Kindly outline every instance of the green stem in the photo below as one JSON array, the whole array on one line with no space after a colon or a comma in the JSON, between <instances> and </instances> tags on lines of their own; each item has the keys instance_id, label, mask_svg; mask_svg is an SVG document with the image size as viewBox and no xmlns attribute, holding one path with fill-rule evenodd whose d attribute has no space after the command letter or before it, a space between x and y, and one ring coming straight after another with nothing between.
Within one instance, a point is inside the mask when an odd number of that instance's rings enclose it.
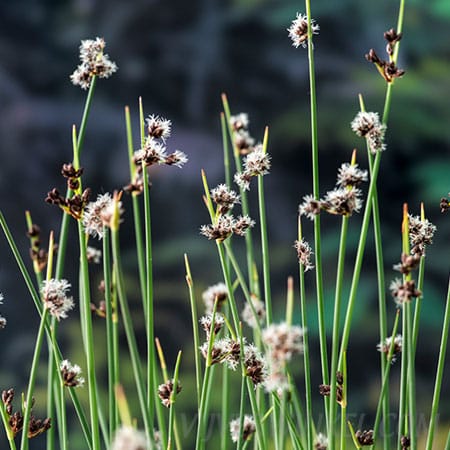
<instances>
[{"instance_id":1,"label":"green stem","mask_svg":"<svg viewBox=\"0 0 450 450\"><path fill-rule=\"evenodd\" d=\"M22 432L20 450L28 450L28 434L29 424L33 402L33 397L37 371L45 332L45 325L49 310L45 308L42 315L40 323L34 351L30 374L27 391L26 403L24 407L23 422L23 428Z\"/></svg>"},{"instance_id":2,"label":"green stem","mask_svg":"<svg viewBox=\"0 0 450 450\"><path fill-rule=\"evenodd\" d=\"M407 391L407 375L408 353L408 347L411 343L407 340L405 335L407 331L405 308L403 304L402 321L402 332L403 336L401 365L400 386L398 422L397 448L400 449L401 447L400 441L402 436L406 434L406 425Z\"/></svg>"},{"instance_id":3,"label":"green stem","mask_svg":"<svg viewBox=\"0 0 450 450\"><path fill-rule=\"evenodd\" d=\"M442 330L440 347L437 370L432 403L431 414L426 445L426 450L431 450L433 443L434 433L438 416L438 412L441 388L443 379L443 375L445 363L445 359L450 325L450 279L449 281L444 318ZM447 442L446 449L450 447L450 434Z\"/></svg>"},{"instance_id":4,"label":"green stem","mask_svg":"<svg viewBox=\"0 0 450 450\"><path fill-rule=\"evenodd\" d=\"M300 262L299 267L300 301L302 323L302 327L305 332L303 337L304 349L303 361L304 365L305 390L306 402L306 415L307 437L307 450L313 450L313 437L312 422L313 418L312 411L311 384L310 355L309 357L309 330L307 317L306 298L305 280L304 271L304 267ZM299 215L298 222L298 240L301 241L303 236L302 235L301 218Z\"/></svg>"},{"instance_id":5,"label":"green stem","mask_svg":"<svg viewBox=\"0 0 450 450\"><path fill-rule=\"evenodd\" d=\"M340 311L341 307L342 293L344 274L345 257L346 249L348 226L349 218L345 215L342 219L341 232L337 269L334 308L333 324L332 345L331 376L331 388L329 414L329 420L328 437L330 450L334 450L335 446L335 426L337 411L337 403L336 399L337 391L337 374L336 376L337 369L339 345Z\"/></svg>"},{"instance_id":6,"label":"green stem","mask_svg":"<svg viewBox=\"0 0 450 450\"><path fill-rule=\"evenodd\" d=\"M381 391L380 394L377 407L375 420L373 430L374 443L370 449L374 449L375 442L377 437L379 425L380 424L382 407L385 401L386 394L388 393L389 377L390 371L392 364L392 358L394 353L395 345L394 339L392 339L391 344L387 357L385 357L385 353L381 352L382 355L385 360L385 370L383 374ZM399 321L400 309L397 309L396 315L394 323L393 330L391 336L395 336L397 332ZM383 448L387 449L390 447L385 447Z\"/></svg>"},{"instance_id":7,"label":"green stem","mask_svg":"<svg viewBox=\"0 0 450 450\"><path fill-rule=\"evenodd\" d=\"M14 439L14 435L9 424L9 416L6 412L5 406L3 402L0 402L0 413L9 445L10 449L11 450L16 450L16 447Z\"/></svg>"},{"instance_id":8,"label":"green stem","mask_svg":"<svg viewBox=\"0 0 450 450\"><path fill-rule=\"evenodd\" d=\"M152 437L153 431L152 423L150 420L150 412L148 409L146 401L146 390L145 390L142 367L140 359L133 325L128 304L123 277L123 271L121 261L119 242L119 236L118 229L112 229L112 246L113 262L117 286L118 297L122 314L123 323L128 344L132 366L138 397L140 408L144 423L145 432L148 438Z\"/></svg>"},{"instance_id":9,"label":"green stem","mask_svg":"<svg viewBox=\"0 0 450 450\"><path fill-rule=\"evenodd\" d=\"M416 408L415 367L413 340L412 325L412 314L411 310L412 306L410 302L406 302L406 314L407 318L406 322L407 326L407 335L408 343L407 347L408 355L407 375L408 401L408 407L410 431L411 450L417 448Z\"/></svg>"},{"instance_id":10,"label":"green stem","mask_svg":"<svg viewBox=\"0 0 450 450\"><path fill-rule=\"evenodd\" d=\"M144 206L145 228L145 245L146 273L146 309L147 313L146 322L147 350L147 405L149 412L150 423L153 423L153 416L155 397L155 385L154 381L156 372L155 365L154 336L154 310L153 279L153 263L152 246L151 223L150 200L147 170L143 162L142 168L144 181Z\"/></svg>"},{"instance_id":11,"label":"green stem","mask_svg":"<svg viewBox=\"0 0 450 450\"><path fill-rule=\"evenodd\" d=\"M86 237L81 222L78 222L78 228L80 255L81 284L80 301L81 301L80 308L81 320L84 325L85 337L87 368L87 374L89 397L89 401L92 436L92 444L93 450L100 450L99 420L98 419L98 396L96 383L95 364L94 339L93 332L92 319L90 311L90 304L91 304L88 263L86 253Z\"/></svg>"},{"instance_id":12,"label":"green stem","mask_svg":"<svg viewBox=\"0 0 450 450\"><path fill-rule=\"evenodd\" d=\"M310 0L305 0L306 12L308 20L308 55L310 98L311 134L312 167L313 177L313 196L315 200L319 200L319 169L318 146L317 113L317 106L314 57L313 36L311 25L311 4ZM322 377L324 384L329 384L329 375L326 336L324 305L323 279L322 270L321 241L320 215L315 215L314 220L315 264L316 270L316 287L320 348L321 359ZM329 406L329 398L324 396L326 418L328 426Z\"/></svg>"},{"instance_id":13,"label":"green stem","mask_svg":"<svg viewBox=\"0 0 450 450\"><path fill-rule=\"evenodd\" d=\"M145 299L146 286L145 263L145 258L144 245L141 230L141 215L139 202L137 194L131 194L133 211L133 220L135 231L136 246L137 252L140 286L142 299ZM127 143L130 171L130 180L133 181L136 175L136 167L133 158L134 152L132 130L129 107L125 107L125 117L126 127ZM147 314L146 308L147 306L145 301L143 301L144 311Z\"/></svg>"},{"instance_id":14,"label":"green stem","mask_svg":"<svg viewBox=\"0 0 450 450\"><path fill-rule=\"evenodd\" d=\"M177 391L179 375L179 368L181 360L181 356L182 352L179 350L177 358L174 372L173 383L174 388L171 394L170 399L169 423L168 432L168 439L167 450L170 450L172 447L172 441L174 433L175 413L175 403L177 395Z\"/></svg>"},{"instance_id":15,"label":"green stem","mask_svg":"<svg viewBox=\"0 0 450 450\"><path fill-rule=\"evenodd\" d=\"M107 349L108 383L108 400L109 436L111 441L118 424L118 411L115 392L115 387L118 382L117 376L118 372L118 355L117 353L118 349L115 343L114 328L114 322L117 322L117 311L113 310L111 271L110 238L110 233L108 228L104 226L103 235L103 272L105 291L106 327Z\"/></svg>"}]
</instances>

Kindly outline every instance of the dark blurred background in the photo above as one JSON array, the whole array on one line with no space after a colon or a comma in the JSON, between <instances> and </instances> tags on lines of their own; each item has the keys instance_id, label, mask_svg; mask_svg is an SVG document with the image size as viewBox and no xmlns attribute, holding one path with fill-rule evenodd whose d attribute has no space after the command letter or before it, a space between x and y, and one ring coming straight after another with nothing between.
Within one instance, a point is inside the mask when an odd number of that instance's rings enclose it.
<instances>
[{"instance_id":1,"label":"dark blurred background","mask_svg":"<svg viewBox=\"0 0 450 450\"><path fill-rule=\"evenodd\" d=\"M85 169L84 182L95 194L120 188L129 182L123 106L131 107L135 134L138 128L137 114L138 96L142 96L146 114L159 114L173 120L173 135L168 142L169 148L183 150L190 158L184 169L162 167L152 172L152 204L157 320L156 331L172 364L178 347L184 349L184 384L192 383L193 349L186 345L192 330L182 254L189 254L199 299L204 288L221 280L215 245L198 235L199 226L209 220L202 202L201 169L205 168L211 186L224 181L219 113L221 109L220 93L226 92L233 112L249 112L251 134L260 141L265 125L269 125L273 171L265 180L276 317L283 318L286 278L297 273L296 257L292 247L296 234L297 207L303 196L311 192L311 170L307 50L293 48L286 31L297 11L304 11L302 2L259 0L218 0L52 1L25 0L0 3L0 178L1 208L25 258L28 252L24 211L28 209L46 237L50 230L59 230L60 212L42 201L53 186L63 190L64 182L59 174L62 163L71 161L71 126L80 122L86 93L70 83L69 76L77 65L79 40L103 36L107 43L106 51L120 68L110 79L98 81L81 161ZM450 4L446 0L408 1L399 64L407 74L395 83L385 152L379 177L379 192L387 283L395 276L391 266L399 260L402 202L408 202L411 212L418 215L423 200L428 218L438 226L434 245L428 249L420 340L417 359L418 412L428 418L449 269L449 218L439 212L439 199L450 191L450 102ZM338 166L350 158L352 148L359 147L359 165L367 167L364 143L351 132L349 124L358 110L358 93L363 93L367 109L382 112L386 84L363 56L371 48L384 54L383 32L396 25L398 2L327 1L313 1L313 14L322 29L315 40L318 100L321 193L333 187ZM373 239L369 238L349 351L350 411L368 416L362 426L369 427L378 396L377 313L376 277ZM26 389L38 318L4 238L0 239L0 290L6 297L0 312L9 322L2 332L0 388ZM322 216L328 326L331 316L339 227L339 218ZM130 200L124 199L127 218L122 231L123 249L132 301L138 303ZM75 314L61 326L64 347L72 360L82 363ZM74 283L77 258L75 227L73 223L66 277ZM361 217L352 217L347 266L353 265ZM444 381L441 423L450 421L450 382ZM311 332L314 356L318 352L314 301L310 301ZM320 384L319 357L313 359L313 384ZM93 271L94 298L99 302L102 295L94 290L102 275ZM313 299L314 274L307 273L309 295ZM180 396L180 408L192 409L192 401ZM391 324L395 309L388 293L388 311ZM311 223L304 224L307 238L313 240ZM352 274L348 269L346 292ZM399 373L399 365L393 372L394 381Z\"/></svg>"}]
</instances>

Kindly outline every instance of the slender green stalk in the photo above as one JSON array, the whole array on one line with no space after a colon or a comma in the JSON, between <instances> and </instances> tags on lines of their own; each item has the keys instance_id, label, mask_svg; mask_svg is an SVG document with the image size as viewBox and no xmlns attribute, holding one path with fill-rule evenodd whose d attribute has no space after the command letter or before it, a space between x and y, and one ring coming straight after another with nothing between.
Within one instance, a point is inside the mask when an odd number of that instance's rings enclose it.
<instances>
[{"instance_id":1,"label":"slender green stalk","mask_svg":"<svg viewBox=\"0 0 450 450\"><path fill-rule=\"evenodd\" d=\"M290 433L291 438L293 447L296 450L304 450L304 448L300 440L297 429L296 425L290 413L287 411L286 415L286 419ZM277 396L277 394L273 393L272 396L274 398L274 402L279 408L280 406L280 400Z\"/></svg>"},{"instance_id":2,"label":"slender green stalk","mask_svg":"<svg viewBox=\"0 0 450 450\"><path fill-rule=\"evenodd\" d=\"M117 311L113 311L112 286L111 274L110 233L108 228L104 226L103 233L103 275L105 290L106 335L107 341L107 356L108 378L108 407L109 437L110 442L118 425L118 411L115 393L115 387L118 382L117 376L118 372L118 363L117 346L114 341L114 322L117 322Z\"/></svg>"},{"instance_id":3,"label":"slender green stalk","mask_svg":"<svg viewBox=\"0 0 450 450\"><path fill-rule=\"evenodd\" d=\"M411 448L413 449L417 448L417 427L416 422L417 418L416 413L416 400L415 377L415 363L414 358L415 350L413 346L412 321L412 314L411 310L412 306L409 301L406 305L407 327L407 338L409 342L407 346L408 354L407 380L408 388L408 408L409 416L410 434Z\"/></svg>"},{"instance_id":4,"label":"slender green stalk","mask_svg":"<svg viewBox=\"0 0 450 450\"><path fill-rule=\"evenodd\" d=\"M377 437L379 425L380 424L382 407L384 403L385 397L388 391L389 380L390 370L392 366L392 360L394 352L395 346L394 338L391 343L387 357L385 357L385 353L381 352L383 356L386 360L385 369L382 380L382 385L377 407L375 420L373 430L374 443L370 449L374 449L375 444ZM394 323L393 330L391 336L395 336L397 332L399 321L400 309L397 309L396 315Z\"/></svg>"},{"instance_id":5,"label":"slender green stalk","mask_svg":"<svg viewBox=\"0 0 450 450\"><path fill-rule=\"evenodd\" d=\"M121 261L119 242L118 218L117 221L117 226L111 229L113 263L117 286L118 297L122 314L123 323L128 344L132 366L138 396L139 404L144 423L145 434L150 438L153 433L153 426L150 420L151 413L148 409L146 399L146 393L143 376L143 372L138 350L126 294L123 276L123 271Z\"/></svg>"},{"instance_id":6,"label":"slender green stalk","mask_svg":"<svg viewBox=\"0 0 450 450\"><path fill-rule=\"evenodd\" d=\"M330 396L329 419L328 438L330 450L334 450L335 446L335 435L337 408L337 403L336 399L337 391L337 369L339 345L340 311L341 307L342 293L344 274L344 269L346 248L348 227L349 217L343 215L342 220L340 241L338 258L335 294L333 323L332 346L331 375L331 391Z\"/></svg>"},{"instance_id":7,"label":"slender green stalk","mask_svg":"<svg viewBox=\"0 0 450 450\"><path fill-rule=\"evenodd\" d=\"M310 98L311 134L312 167L313 179L313 196L315 200L319 200L319 169L318 146L317 113L317 107L314 58L313 36L311 24L311 4L310 0L305 0L306 12L308 20L308 56L309 76ZM323 384L329 384L329 374L325 323L323 281L322 267L321 244L320 216L315 214L314 221L314 240L315 256L316 278L316 290L319 333L322 376ZM329 412L329 398L324 396L326 420L328 426Z\"/></svg>"},{"instance_id":8,"label":"slender green stalk","mask_svg":"<svg viewBox=\"0 0 450 450\"><path fill-rule=\"evenodd\" d=\"M302 321L302 327L305 331L303 336L304 352L303 362L304 368L305 393L306 401L306 417L307 439L307 450L313 450L313 433L312 424L313 416L312 409L311 386L310 354L309 351L309 331L307 315L306 300L306 295L304 269L303 263L299 262L299 274L300 296L301 315ZM298 217L298 240L301 241L303 236L302 235L301 216Z\"/></svg>"},{"instance_id":9,"label":"slender green stalk","mask_svg":"<svg viewBox=\"0 0 450 450\"><path fill-rule=\"evenodd\" d=\"M145 299L146 286L145 269L145 258L144 245L142 237L141 214L138 197L136 194L132 194L133 221L135 229L135 234L137 254L139 275L141 294L142 299ZM136 167L133 160L134 152L132 130L129 106L125 107L125 117L128 153L130 169L130 179L131 181L135 180L136 172ZM145 301L143 301L144 312L147 315L146 309L147 305Z\"/></svg>"},{"instance_id":10,"label":"slender green stalk","mask_svg":"<svg viewBox=\"0 0 450 450\"><path fill-rule=\"evenodd\" d=\"M171 394L170 399L169 423L168 434L168 439L167 450L170 450L172 447L172 441L174 433L175 413L175 409L174 405L176 401L178 383L179 375L179 368L181 360L181 356L182 352L179 350L177 358L174 372L173 383L174 388Z\"/></svg>"},{"instance_id":11,"label":"slender green stalk","mask_svg":"<svg viewBox=\"0 0 450 450\"><path fill-rule=\"evenodd\" d=\"M264 294L266 313L266 323L268 327L273 321L272 306L270 280L270 264L269 251L268 236L265 201L263 175L258 175L258 198L260 222L261 243L263 270ZM265 155L267 153L268 141L268 128L266 127L263 141L262 150Z\"/></svg>"},{"instance_id":12,"label":"slender green stalk","mask_svg":"<svg viewBox=\"0 0 450 450\"><path fill-rule=\"evenodd\" d=\"M432 448L435 429L438 416L438 412L441 388L443 379L443 375L445 363L445 359L450 325L450 278L447 294L445 311L441 337L441 341L440 346L436 376L432 403L430 420L426 445L426 450L431 450ZM446 445L446 449L450 447L450 432L449 434L449 439Z\"/></svg>"},{"instance_id":13,"label":"slender green stalk","mask_svg":"<svg viewBox=\"0 0 450 450\"><path fill-rule=\"evenodd\" d=\"M398 418L398 425L397 448L401 448L400 441L402 436L406 434L407 430L406 410L407 406L407 375L408 353L408 345L410 345L410 342L408 342L405 335L407 331L405 308L403 306L402 319L402 335L403 333L402 350L401 368L400 383L399 407Z\"/></svg>"},{"instance_id":14,"label":"slender green stalk","mask_svg":"<svg viewBox=\"0 0 450 450\"><path fill-rule=\"evenodd\" d=\"M253 267L255 258L254 257L254 252L252 234L251 229L248 229L245 235L247 265L248 277L248 283L252 291L256 291L256 286L254 286ZM234 151L234 155L236 170L238 172L242 172L242 167L239 150L235 144L233 131L230 124L231 113L227 98L225 94L222 94L222 100L226 122L226 124ZM241 203L243 215L249 215L249 211L248 196L246 191L240 188Z\"/></svg>"},{"instance_id":15,"label":"slender green stalk","mask_svg":"<svg viewBox=\"0 0 450 450\"><path fill-rule=\"evenodd\" d=\"M341 418L340 441L340 450L346 450L346 423L347 417L346 413L347 409L347 393L348 389L347 388L348 384L347 371L347 363L346 352L344 352L343 361L342 371L343 383L343 390L342 394L343 398L341 405Z\"/></svg>"},{"instance_id":16,"label":"slender green stalk","mask_svg":"<svg viewBox=\"0 0 450 450\"><path fill-rule=\"evenodd\" d=\"M16 450L16 447L14 439L14 435L9 424L9 417L6 411L5 406L3 402L0 402L0 413L9 445L10 449L11 450Z\"/></svg>"},{"instance_id":17,"label":"slender green stalk","mask_svg":"<svg viewBox=\"0 0 450 450\"><path fill-rule=\"evenodd\" d=\"M186 253L184 256L186 272L186 281L188 286L191 311L192 324L193 328L194 347L196 350L194 353L195 360L196 382L197 404L198 409L200 405L201 379L201 369L200 358L198 350L200 347L200 342L198 328L198 318L196 300L195 302L194 284L192 276L189 261Z\"/></svg>"},{"instance_id":18,"label":"slender green stalk","mask_svg":"<svg viewBox=\"0 0 450 450\"><path fill-rule=\"evenodd\" d=\"M387 314L386 307L385 280L384 263L381 230L381 226L379 213L378 192L375 190L372 202L372 209L374 233L376 257L377 271L378 302L379 316L379 326L380 342L384 342L387 336ZM384 431L383 436L385 449L389 449L390 443L390 399L389 386L388 384L383 403L383 423ZM368 143L366 142L370 176L372 177L373 159ZM383 353L380 353L380 374L382 378L385 372L386 360ZM365 111L365 107L362 95L359 98L361 111Z\"/></svg>"},{"instance_id":19,"label":"slender green stalk","mask_svg":"<svg viewBox=\"0 0 450 450\"><path fill-rule=\"evenodd\" d=\"M258 444L258 448L261 450L267 450L267 443L265 439L265 435L263 430L261 416L259 409L258 403L256 399L255 388L251 380L247 376L246 378L247 390L251 406L253 416L255 420L256 433L256 437ZM276 436L275 441L276 443Z\"/></svg>"},{"instance_id":20,"label":"slender green stalk","mask_svg":"<svg viewBox=\"0 0 450 450\"><path fill-rule=\"evenodd\" d=\"M49 313L49 309L44 309L41 319L37 336L30 373L30 375L27 389L26 402L23 415L23 428L21 438L20 450L28 450L28 432L31 413L33 402L33 397L37 371L45 332L45 325L47 317Z\"/></svg>"},{"instance_id":21,"label":"slender green stalk","mask_svg":"<svg viewBox=\"0 0 450 450\"><path fill-rule=\"evenodd\" d=\"M450 429L448 434L446 443L445 448L444 450L450 450Z\"/></svg>"}]
</instances>

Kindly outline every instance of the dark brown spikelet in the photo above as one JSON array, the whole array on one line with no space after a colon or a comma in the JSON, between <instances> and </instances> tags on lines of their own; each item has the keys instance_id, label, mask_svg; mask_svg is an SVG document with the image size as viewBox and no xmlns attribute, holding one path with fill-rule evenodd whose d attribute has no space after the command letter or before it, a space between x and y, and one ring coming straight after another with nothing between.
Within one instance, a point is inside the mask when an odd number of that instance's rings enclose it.
<instances>
[{"instance_id":1,"label":"dark brown spikelet","mask_svg":"<svg viewBox=\"0 0 450 450\"><path fill-rule=\"evenodd\" d=\"M2 391L2 401L5 407L6 413L10 416L12 413L12 402L14 398L14 390L15 389L11 388L10 389Z\"/></svg>"},{"instance_id":2,"label":"dark brown spikelet","mask_svg":"<svg viewBox=\"0 0 450 450\"><path fill-rule=\"evenodd\" d=\"M21 412L17 411L10 415L9 421L9 425L12 432L14 436L17 436L18 432L19 434L23 428L23 416Z\"/></svg>"},{"instance_id":3,"label":"dark brown spikelet","mask_svg":"<svg viewBox=\"0 0 450 450\"><path fill-rule=\"evenodd\" d=\"M368 430L360 431L362 430L357 430L355 434L355 436L361 446L370 446L374 444L373 431L374 430Z\"/></svg>"},{"instance_id":4,"label":"dark brown spikelet","mask_svg":"<svg viewBox=\"0 0 450 450\"><path fill-rule=\"evenodd\" d=\"M28 438L33 438L38 436L42 434L48 430L51 426L51 419L49 418L42 419L38 419L31 415L28 430Z\"/></svg>"},{"instance_id":5,"label":"dark brown spikelet","mask_svg":"<svg viewBox=\"0 0 450 450\"><path fill-rule=\"evenodd\" d=\"M174 390L174 385L173 380L168 380L166 383L159 385L158 390L158 396L160 397L162 404L168 408L171 406L171 398L170 400L171 395ZM177 395L181 390L181 386L179 382L178 382L176 390Z\"/></svg>"}]
</instances>

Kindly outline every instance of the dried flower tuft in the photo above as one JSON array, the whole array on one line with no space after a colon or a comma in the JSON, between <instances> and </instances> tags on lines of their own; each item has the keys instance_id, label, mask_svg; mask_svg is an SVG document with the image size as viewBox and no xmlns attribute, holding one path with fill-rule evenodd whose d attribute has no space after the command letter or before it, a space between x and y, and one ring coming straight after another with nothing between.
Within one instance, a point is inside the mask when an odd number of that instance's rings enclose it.
<instances>
[{"instance_id":1,"label":"dried flower tuft","mask_svg":"<svg viewBox=\"0 0 450 450\"><path fill-rule=\"evenodd\" d=\"M402 305L403 303L410 302L412 298L416 298L421 296L421 290L416 289L414 280L408 280L403 283L400 279L396 279L392 281L390 286L390 290L392 294L397 305Z\"/></svg>"},{"instance_id":2,"label":"dried flower tuft","mask_svg":"<svg viewBox=\"0 0 450 450\"><path fill-rule=\"evenodd\" d=\"M290 361L293 355L303 353L303 340L304 332L303 328L299 326L289 325L285 322L278 324L272 324L261 332L263 341L268 348L269 360L278 364L283 364L288 361Z\"/></svg>"},{"instance_id":3,"label":"dried flower tuft","mask_svg":"<svg viewBox=\"0 0 450 450\"><path fill-rule=\"evenodd\" d=\"M299 205L299 214L307 217L308 219L313 220L316 215L320 214L321 206L321 201L316 199L311 195L307 195L303 197L303 203Z\"/></svg>"},{"instance_id":4,"label":"dried flower tuft","mask_svg":"<svg viewBox=\"0 0 450 450\"><path fill-rule=\"evenodd\" d=\"M306 49L309 36L308 35L308 19L306 15L297 12L296 18L292 22L291 26L287 30L291 39L293 43L292 45L297 48L301 46ZM311 18L311 34L318 34L320 28L318 24L316 24L315 20Z\"/></svg>"},{"instance_id":5,"label":"dried flower tuft","mask_svg":"<svg viewBox=\"0 0 450 450\"><path fill-rule=\"evenodd\" d=\"M309 270L315 268L311 261L311 256L313 253L309 244L303 237L301 240L296 240L294 244L294 248L296 249L299 263L302 265L305 272Z\"/></svg>"},{"instance_id":6,"label":"dried flower tuft","mask_svg":"<svg viewBox=\"0 0 450 450\"><path fill-rule=\"evenodd\" d=\"M360 431L362 430L358 430L355 432L355 436L358 442L361 446L370 446L374 444L373 430L368 430Z\"/></svg>"},{"instance_id":7,"label":"dried flower tuft","mask_svg":"<svg viewBox=\"0 0 450 450\"><path fill-rule=\"evenodd\" d=\"M107 78L117 71L118 69L117 65L109 59L108 55L104 53L105 46L106 44L103 38L98 37L94 40L82 40L79 48L80 50L80 57L81 63L70 77L71 80L74 85L78 85L85 90L90 87L93 77L96 76L100 78Z\"/></svg>"},{"instance_id":8,"label":"dried flower tuft","mask_svg":"<svg viewBox=\"0 0 450 450\"><path fill-rule=\"evenodd\" d=\"M368 174L366 170L359 169L358 164L343 163L339 169L338 168L337 185L344 187L355 187L359 186L362 182L366 182L368 179Z\"/></svg>"},{"instance_id":9,"label":"dried flower tuft","mask_svg":"<svg viewBox=\"0 0 450 450\"><path fill-rule=\"evenodd\" d=\"M328 213L345 216L351 216L355 212L359 212L362 206L361 196L362 192L356 187L344 188L337 187L331 191L327 192L324 198L321 202L321 208L328 212Z\"/></svg>"},{"instance_id":10,"label":"dried flower tuft","mask_svg":"<svg viewBox=\"0 0 450 450\"><path fill-rule=\"evenodd\" d=\"M384 142L384 138L386 130L386 126L381 123L378 113L360 111L356 116L351 123L351 128L358 136L366 138L372 155L387 148Z\"/></svg>"},{"instance_id":11,"label":"dried flower tuft","mask_svg":"<svg viewBox=\"0 0 450 450\"><path fill-rule=\"evenodd\" d=\"M392 344L394 346L393 351L392 358L391 362L394 363L398 355L402 352L402 348L403 342L401 334L397 334L394 338L392 336L388 337L383 341L377 344L377 350L382 353L388 355Z\"/></svg>"},{"instance_id":12,"label":"dried flower tuft","mask_svg":"<svg viewBox=\"0 0 450 450\"><path fill-rule=\"evenodd\" d=\"M409 231L409 237L411 245L411 253L415 255L425 256L426 246L432 244L434 234L436 230L436 226L434 225L426 219L422 220L417 216L408 215Z\"/></svg>"},{"instance_id":13,"label":"dried flower tuft","mask_svg":"<svg viewBox=\"0 0 450 450\"><path fill-rule=\"evenodd\" d=\"M212 200L218 205L217 214L225 214L233 208L236 203L237 205L240 201L240 196L234 191L229 188L226 184L219 184L217 187L211 190L211 196Z\"/></svg>"},{"instance_id":14,"label":"dried flower tuft","mask_svg":"<svg viewBox=\"0 0 450 450\"><path fill-rule=\"evenodd\" d=\"M114 438L111 448L111 450L149 450L149 444L146 437L144 433L130 426L122 425L116 432Z\"/></svg>"},{"instance_id":15,"label":"dried flower tuft","mask_svg":"<svg viewBox=\"0 0 450 450\"><path fill-rule=\"evenodd\" d=\"M85 379L81 375L81 369L78 365L74 364L73 365L67 360L63 360L60 365L60 369L62 377L63 383L65 386L72 387L81 387L85 384Z\"/></svg>"},{"instance_id":16,"label":"dried flower tuft","mask_svg":"<svg viewBox=\"0 0 450 450\"><path fill-rule=\"evenodd\" d=\"M172 393L174 392L174 384L173 380L168 380L167 382L158 386L158 395L160 398L163 405L168 408L170 407L173 401L171 398ZM178 382L176 389L176 393L177 395L180 391L181 393L181 384Z\"/></svg>"},{"instance_id":17,"label":"dried flower tuft","mask_svg":"<svg viewBox=\"0 0 450 450\"><path fill-rule=\"evenodd\" d=\"M247 323L250 328L256 329L258 326L258 322L261 326L265 318L266 314L264 303L260 299L253 295L252 294L251 299L251 305L250 302L246 302L245 306L242 312L242 317L243 321Z\"/></svg>"},{"instance_id":18,"label":"dried flower tuft","mask_svg":"<svg viewBox=\"0 0 450 450\"><path fill-rule=\"evenodd\" d=\"M221 307L228 297L228 291L226 285L222 282L220 282L207 288L202 294L202 298L205 305L206 313L212 313L214 305L217 300L217 311L220 311Z\"/></svg>"},{"instance_id":19,"label":"dried flower tuft","mask_svg":"<svg viewBox=\"0 0 450 450\"><path fill-rule=\"evenodd\" d=\"M324 434L319 432L316 436L316 438L314 444L314 449L317 450L327 450L328 446L328 439Z\"/></svg>"},{"instance_id":20,"label":"dried flower tuft","mask_svg":"<svg viewBox=\"0 0 450 450\"><path fill-rule=\"evenodd\" d=\"M55 317L58 321L67 318L67 312L75 307L73 299L66 294L71 285L67 280L63 279L59 280L56 279L44 280L41 288L41 292L44 305L44 308L48 309L50 314Z\"/></svg>"},{"instance_id":21,"label":"dried flower tuft","mask_svg":"<svg viewBox=\"0 0 450 450\"><path fill-rule=\"evenodd\" d=\"M241 434L240 427L240 418L235 419L230 422L230 433L232 441L236 443L238 442L241 435L242 435L242 440L245 441L249 440L256 431L256 427L255 422L253 416L245 415L243 422L243 430Z\"/></svg>"}]
</instances>

